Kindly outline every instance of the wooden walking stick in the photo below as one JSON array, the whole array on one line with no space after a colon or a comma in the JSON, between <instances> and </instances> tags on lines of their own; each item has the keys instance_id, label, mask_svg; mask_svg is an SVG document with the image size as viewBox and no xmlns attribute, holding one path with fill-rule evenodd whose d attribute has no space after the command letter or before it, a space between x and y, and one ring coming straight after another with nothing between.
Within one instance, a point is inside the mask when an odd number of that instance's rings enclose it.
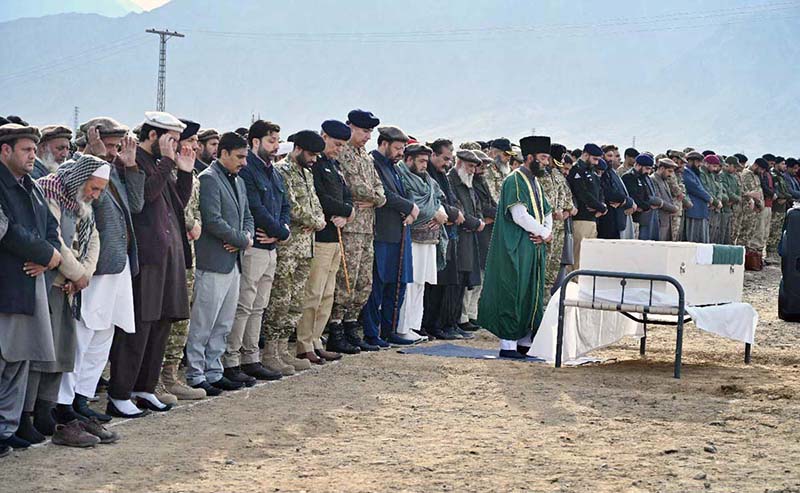
<instances>
[{"instance_id":1,"label":"wooden walking stick","mask_svg":"<svg viewBox=\"0 0 800 493\"><path fill-rule=\"evenodd\" d=\"M397 281L394 300L394 306L392 324L393 333L396 334L400 304L399 301L403 269L403 261L407 228L407 224L403 223L402 227L401 240L399 254L399 260Z\"/></svg>"},{"instance_id":2,"label":"wooden walking stick","mask_svg":"<svg viewBox=\"0 0 800 493\"><path fill-rule=\"evenodd\" d=\"M341 228L337 227L338 240L340 252L344 274L346 286L347 291L349 296L351 293L351 287L349 277L349 273L347 267L346 258L343 244Z\"/></svg>"}]
</instances>

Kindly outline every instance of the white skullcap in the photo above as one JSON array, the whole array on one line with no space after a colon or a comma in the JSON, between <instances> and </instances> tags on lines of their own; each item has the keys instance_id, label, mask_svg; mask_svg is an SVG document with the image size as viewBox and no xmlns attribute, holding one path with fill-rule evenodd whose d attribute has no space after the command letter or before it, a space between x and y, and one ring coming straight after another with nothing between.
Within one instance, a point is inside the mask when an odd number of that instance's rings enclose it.
<instances>
[{"instance_id":1,"label":"white skullcap","mask_svg":"<svg viewBox=\"0 0 800 493\"><path fill-rule=\"evenodd\" d=\"M111 169L109 164L103 164L94 171L91 176L100 178L106 180L110 180L110 173Z\"/></svg>"}]
</instances>

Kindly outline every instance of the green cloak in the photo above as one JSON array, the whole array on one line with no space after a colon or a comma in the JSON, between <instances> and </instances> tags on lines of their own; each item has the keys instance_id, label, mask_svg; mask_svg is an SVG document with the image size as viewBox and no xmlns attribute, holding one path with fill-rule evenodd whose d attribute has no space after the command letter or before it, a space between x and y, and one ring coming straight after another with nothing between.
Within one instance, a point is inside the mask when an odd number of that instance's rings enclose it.
<instances>
[{"instance_id":1,"label":"green cloak","mask_svg":"<svg viewBox=\"0 0 800 493\"><path fill-rule=\"evenodd\" d=\"M479 305L478 324L502 339L516 340L529 334L541 321L544 310L547 248L545 244L534 244L525 230L513 222L510 210L513 205L522 203L536 220L543 224L545 216L552 211L537 180L530 179L521 169L517 169L504 180L497 208L497 214L486 263L485 274Z\"/></svg>"}]
</instances>

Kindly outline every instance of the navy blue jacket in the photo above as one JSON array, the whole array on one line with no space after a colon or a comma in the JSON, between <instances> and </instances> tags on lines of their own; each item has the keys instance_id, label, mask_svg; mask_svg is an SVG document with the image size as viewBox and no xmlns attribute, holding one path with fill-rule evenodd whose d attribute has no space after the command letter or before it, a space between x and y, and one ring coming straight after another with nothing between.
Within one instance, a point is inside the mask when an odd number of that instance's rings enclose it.
<instances>
[{"instance_id":1,"label":"navy blue jacket","mask_svg":"<svg viewBox=\"0 0 800 493\"><path fill-rule=\"evenodd\" d=\"M614 170L608 168L600 178L601 186L605 201L608 206L608 213L598 219L598 237L604 239L619 239L621 231L625 230L627 223L627 217L624 211L634 206L634 201L629 195L623 182ZM618 203L623 204L616 208L611 207L610 203Z\"/></svg>"},{"instance_id":2,"label":"navy blue jacket","mask_svg":"<svg viewBox=\"0 0 800 493\"><path fill-rule=\"evenodd\" d=\"M782 175L787 184L789 192L794 200L800 199L800 183L795 176L790 173L791 172L785 171Z\"/></svg>"},{"instance_id":3,"label":"navy blue jacket","mask_svg":"<svg viewBox=\"0 0 800 493\"><path fill-rule=\"evenodd\" d=\"M708 206L712 199L711 195L707 192L699 178L698 171L693 170L690 166L686 166L683 175L683 180L687 195L693 204L691 208L686 209L684 213L686 217L696 219L709 219L709 214Z\"/></svg>"},{"instance_id":4,"label":"navy blue jacket","mask_svg":"<svg viewBox=\"0 0 800 493\"><path fill-rule=\"evenodd\" d=\"M35 278L28 276L23 270L23 264L28 261L47 266L55 250L61 249L58 234L58 224L55 218L50 212L41 188L28 175L24 176L21 185L5 165L0 162L0 203L8 219L8 230L0 242L0 313L33 315L35 303Z\"/></svg>"},{"instance_id":5,"label":"navy blue jacket","mask_svg":"<svg viewBox=\"0 0 800 493\"><path fill-rule=\"evenodd\" d=\"M290 207L283 179L273 165L268 165L250 150L247 156L247 164L237 175L245 182L249 207L254 220L255 228L265 231L268 236L284 241L289 237L290 233L286 226L290 224ZM263 244L254 239L254 247L269 250L275 249L277 244Z\"/></svg>"},{"instance_id":6,"label":"navy blue jacket","mask_svg":"<svg viewBox=\"0 0 800 493\"><path fill-rule=\"evenodd\" d=\"M321 154L318 160L311 169L314 181L314 187L325 217L326 224L324 229L315 233L315 241L322 243L338 243L339 234L336 227L331 220L331 216L350 217L354 207L351 192L345 180L338 162Z\"/></svg>"},{"instance_id":7,"label":"navy blue jacket","mask_svg":"<svg viewBox=\"0 0 800 493\"><path fill-rule=\"evenodd\" d=\"M384 155L376 150L371 153L374 160L374 164L385 190L385 194L387 201L383 207L376 209L375 226L375 241L391 243L401 243L402 223L405 217L412 211L414 203L404 197L405 192L398 173L394 167Z\"/></svg>"},{"instance_id":8,"label":"navy blue jacket","mask_svg":"<svg viewBox=\"0 0 800 493\"><path fill-rule=\"evenodd\" d=\"M574 166L570 169L567 179L574 196L578 213L573 220L596 221L595 213L600 212L606 212L607 208L605 203L599 178L589 166L581 160L578 160Z\"/></svg>"}]
</instances>

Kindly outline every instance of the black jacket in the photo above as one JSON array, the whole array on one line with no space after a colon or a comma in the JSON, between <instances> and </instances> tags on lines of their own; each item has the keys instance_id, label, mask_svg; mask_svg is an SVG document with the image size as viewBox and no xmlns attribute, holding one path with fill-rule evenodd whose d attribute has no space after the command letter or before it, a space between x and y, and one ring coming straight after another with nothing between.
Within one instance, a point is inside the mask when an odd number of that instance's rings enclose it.
<instances>
[{"instance_id":1,"label":"black jacket","mask_svg":"<svg viewBox=\"0 0 800 493\"><path fill-rule=\"evenodd\" d=\"M33 315L35 303L35 287L36 279L27 275L23 270L23 264L29 261L41 265L48 265L55 249L59 251L58 224L55 218L50 212L41 188L28 176L23 177L21 185L5 165L0 162L0 203L8 219L8 230L0 242L0 313Z\"/></svg>"},{"instance_id":2,"label":"black jacket","mask_svg":"<svg viewBox=\"0 0 800 493\"><path fill-rule=\"evenodd\" d=\"M490 192L483 176L475 175L473 182L473 186L480 202L482 217L495 219L497 211L497 204ZM478 238L480 257L480 267L484 270L493 229L493 224L486 224L485 229L478 234Z\"/></svg>"},{"instance_id":3,"label":"black jacket","mask_svg":"<svg viewBox=\"0 0 800 493\"><path fill-rule=\"evenodd\" d=\"M374 160L375 167L385 189L386 205L375 210L375 233L374 240L389 243L400 243L402 232L402 223L406 216L411 213L414 203L404 197L405 192L394 164L390 163L384 155L376 150L371 153Z\"/></svg>"},{"instance_id":4,"label":"black jacket","mask_svg":"<svg viewBox=\"0 0 800 493\"><path fill-rule=\"evenodd\" d=\"M661 205L662 201L659 197L652 193L651 188L648 184L649 177L638 172L634 169L622 176L622 179L628 191L635 202L644 211L640 212L636 212L632 215L632 219L638 223L642 221L642 215L645 215L645 222L649 221L652 209L651 205Z\"/></svg>"},{"instance_id":5,"label":"black jacket","mask_svg":"<svg viewBox=\"0 0 800 493\"><path fill-rule=\"evenodd\" d=\"M570 170L567 178L575 200L578 212L574 219L575 220L596 221L595 213L600 212L606 212L607 208L605 204L599 177L594 172L586 163L579 159L576 163Z\"/></svg>"},{"instance_id":6,"label":"black jacket","mask_svg":"<svg viewBox=\"0 0 800 493\"><path fill-rule=\"evenodd\" d=\"M446 173L438 171L429 161L428 168L428 173L438 184L445 195L445 199L442 205L444 207L448 217L448 224L446 228L449 240L446 256L446 267L437 273L437 285L449 285L458 284L458 272L456 260L458 256L459 247L458 242L458 227L454 224L460 211L457 198L452 189Z\"/></svg>"},{"instance_id":7,"label":"black jacket","mask_svg":"<svg viewBox=\"0 0 800 493\"><path fill-rule=\"evenodd\" d=\"M321 155L312 169L315 190L325 216L326 225L324 229L315 233L315 241L323 243L337 243L339 238L336 227L331 221L331 216L349 217L354 207L351 193L342 173L338 162Z\"/></svg>"},{"instance_id":8,"label":"black jacket","mask_svg":"<svg viewBox=\"0 0 800 493\"><path fill-rule=\"evenodd\" d=\"M473 281L469 285L479 284L480 260L477 231L483 217L480 203L474 188L467 187L460 178L454 167L447 174L449 182L464 216L465 220L458 228L458 250L457 263L459 272L469 272L477 276L477 282Z\"/></svg>"}]
</instances>

